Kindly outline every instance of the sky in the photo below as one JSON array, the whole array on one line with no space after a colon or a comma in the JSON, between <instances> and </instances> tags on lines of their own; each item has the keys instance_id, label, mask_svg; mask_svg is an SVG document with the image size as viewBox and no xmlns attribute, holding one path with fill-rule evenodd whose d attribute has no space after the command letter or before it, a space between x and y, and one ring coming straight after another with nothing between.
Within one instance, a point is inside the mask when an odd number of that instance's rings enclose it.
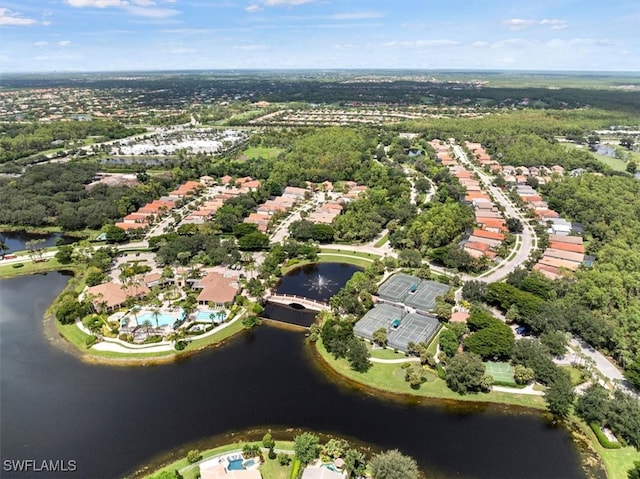
<instances>
[{"instance_id":1,"label":"sky","mask_svg":"<svg viewBox=\"0 0 640 479\"><path fill-rule=\"evenodd\" d=\"M634 0L239 0L0 0L0 73L33 72L223 69L424 69L602 71L640 71L640 1Z\"/></svg>"}]
</instances>

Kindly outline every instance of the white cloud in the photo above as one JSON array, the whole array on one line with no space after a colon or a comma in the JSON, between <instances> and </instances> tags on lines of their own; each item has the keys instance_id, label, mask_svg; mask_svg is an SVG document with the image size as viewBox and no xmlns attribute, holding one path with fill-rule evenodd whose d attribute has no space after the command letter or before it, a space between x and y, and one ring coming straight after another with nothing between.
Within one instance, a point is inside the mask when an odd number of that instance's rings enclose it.
<instances>
[{"instance_id":1,"label":"white cloud","mask_svg":"<svg viewBox=\"0 0 640 479\"><path fill-rule=\"evenodd\" d=\"M509 39L493 43L491 46L493 48L521 48L533 45L538 42L534 40L529 40L514 38L516 39Z\"/></svg>"},{"instance_id":2,"label":"white cloud","mask_svg":"<svg viewBox=\"0 0 640 479\"><path fill-rule=\"evenodd\" d=\"M48 42L46 41L37 41L33 43L34 46L39 47L43 47L48 45Z\"/></svg>"},{"instance_id":3,"label":"white cloud","mask_svg":"<svg viewBox=\"0 0 640 479\"><path fill-rule=\"evenodd\" d=\"M260 5L256 4L252 4L246 7L245 6L245 11L249 12L250 13L255 13L263 10L263 9Z\"/></svg>"},{"instance_id":4,"label":"white cloud","mask_svg":"<svg viewBox=\"0 0 640 479\"><path fill-rule=\"evenodd\" d=\"M574 38L572 39L552 39L545 43L546 47L556 48L560 48L568 46L593 46L602 47L615 46L616 43L613 40L605 38L606 39L584 38Z\"/></svg>"},{"instance_id":5,"label":"white cloud","mask_svg":"<svg viewBox=\"0 0 640 479\"><path fill-rule=\"evenodd\" d=\"M544 19L540 21L540 25L547 25L553 30L559 30L564 29L568 27L568 23L564 20L556 19Z\"/></svg>"},{"instance_id":6,"label":"white cloud","mask_svg":"<svg viewBox=\"0 0 640 479\"><path fill-rule=\"evenodd\" d=\"M384 15L380 12L368 11L363 12L357 12L349 13L333 14L328 17L335 20L348 20L369 19L380 18Z\"/></svg>"},{"instance_id":7,"label":"white cloud","mask_svg":"<svg viewBox=\"0 0 640 479\"><path fill-rule=\"evenodd\" d=\"M477 48L484 48L489 46L490 45L488 42L484 41L477 41L472 44L472 47Z\"/></svg>"},{"instance_id":8,"label":"white cloud","mask_svg":"<svg viewBox=\"0 0 640 479\"><path fill-rule=\"evenodd\" d=\"M353 50L358 49L361 47L357 44L342 43L338 44L334 44L333 49L338 50Z\"/></svg>"},{"instance_id":9,"label":"white cloud","mask_svg":"<svg viewBox=\"0 0 640 479\"><path fill-rule=\"evenodd\" d=\"M569 45L576 46L580 45L591 46L613 46L616 44L613 40L605 38L606 39L582 38L574 38L568 41Z\"/></svg>"},{"instance_id":10,"label":"white cloud","mask_svg":"<svg viewBox=\"0 0 640 479\"><path fill-rule=\"evenodd\" d=\"M65 0L65 3L73 7L81 8L88 7L98 8L115 7L123 7L128 5L128 2L123 0Z\"/></svg>"},{"instance_id":11,"label":"white cloud","mask_svg":"<svg viewBox=\"0 0 640 479\"><path fill-rule=\"evenodd\" d=\"M567 21L559 19L544 19L540 21L536 20L517 18L513 18L504 21L503 23L507 25L510 30L517 31L523 30L532 26L537 25L547 26L553 30L559 30L564 29L568 27Z\"/></svg>"},{"instance_id":12,"label":"white cloud","mask_svg":"<svg viewBox=\"0 0 640 479\"><path fill-rule=\"evenodd\" d=\"M134 5L143 6L151 6L156 5L156 2L152 0L131 0L131 1Z\"/></svg>"},{"instance_id":13,"label":"white cloud","mask_svg":"<svg viewBox=\"0 0 640 479\"><path fill-rule=\"evenodd\" d=\"M67 40L61 40L63 41L59 41L58 44L61 47L66 47L70 45L71 43L71 41Z\"/></svg>"},{"instance_id":14,"label":"white cloud","mask_svg":"<svg viewBox=\"0 0 640 479\"><path fill-rule=\"evenodd\" d=\"M233 47L234 50L249 51L263 51L268 50L270 49L268 45L260 44L257 44L253 45L238 45Z\"/></svg>"},{"instance_id":15,"label":"white cloud","mask_svg":"<svg viewBox=\"0 0 640 479\"><path fill-rule=\"evenodd\" d=\"M36 20L22 17L17 13L5 8L0 8L0 25L26 26L34 25L38 23Z\"/></svg>"},{"instance_id":16,"label":"white cloud","mask_svg":"<svg viewBox=\"0 0 640 479\"><path fill-rule=\"evenodd\" d=\"M168 52L171 54L191 54L195 52L195 49L187 47L178 46L174 46L169 48Z\"/></svg>"},{"instance_id":17,"label":"white cloud","mask_svg":"<svg viewBox=\"0 0 640 479\"><path fill-rule=\"evenodd\" d=\"M180 14L180 11L170 8L150 8L135 6L127 6L125 10L135 15L150 18L166 18L174 16Z\"/></svg>"},{"instance_id":18,"label":"white cloud","mask_svg":"<svg viewBox=\"0 0 640 479\"><path fill-rule=\"evenodd\" d=\"M430 48L439 48L460 46L462 44L460 42L449 40L418 40L416 41L394 41L383 43L382 46L389 48L411 48L415 49Z\"/></svg>"},{"instance_id":19,"label":"white cloud","mask_svg":"<svg viewBox=\"0 0 640 479\"><path fill-rule=\"evenodd\" d=\"M296 6L314 2L316 0L265 0L264 3L267 6Z\"/></svg>"},{"instance_id":20,"label":"white cloud","mask_svg":"<svg viewBox=\"0 0 640 479\"><path fill-rule=\"evenodd\" d=\"M504 22L509 28L511 30L517 31L525 29L534 24L535 22L531 20L522 19L518 18L513 18L505 21Z\"/></svg>"}]
</instances>

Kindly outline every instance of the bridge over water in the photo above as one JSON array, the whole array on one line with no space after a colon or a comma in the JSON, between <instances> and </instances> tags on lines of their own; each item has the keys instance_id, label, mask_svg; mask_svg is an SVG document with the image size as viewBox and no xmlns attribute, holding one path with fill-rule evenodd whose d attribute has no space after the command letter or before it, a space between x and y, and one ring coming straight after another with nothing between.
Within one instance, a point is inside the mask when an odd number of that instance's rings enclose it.
<instances>
[{"instance_id":1,"label":"bridge over water","mask_svg":"<svg viewBox=\"0 0 640 479\"><path fill-rule=\"evenodd\" d=\"M301 296L289 294L271 294L264 297L269 302L290 306L296 304L310 310L321 311L329 311L330 307L328 303L322 301L316 300Z\"/></svg>"}]
</instances>

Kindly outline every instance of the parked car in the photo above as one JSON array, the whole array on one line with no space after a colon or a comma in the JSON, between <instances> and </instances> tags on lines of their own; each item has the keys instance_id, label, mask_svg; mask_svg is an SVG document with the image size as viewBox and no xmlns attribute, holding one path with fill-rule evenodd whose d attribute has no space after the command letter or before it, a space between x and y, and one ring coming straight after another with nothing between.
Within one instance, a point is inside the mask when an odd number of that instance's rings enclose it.
<instances>
[{"instance_id":1,"label":"parked car","mask_svg":"<svg viewBox=\"0 0 640 479\"><path fill-rule=\"evenodd\" d=\"M515 329L516 333L521 336L529 336L532 334L531 333L530 329L526 326L520 326Z\"/></svg>"}]
</instances>

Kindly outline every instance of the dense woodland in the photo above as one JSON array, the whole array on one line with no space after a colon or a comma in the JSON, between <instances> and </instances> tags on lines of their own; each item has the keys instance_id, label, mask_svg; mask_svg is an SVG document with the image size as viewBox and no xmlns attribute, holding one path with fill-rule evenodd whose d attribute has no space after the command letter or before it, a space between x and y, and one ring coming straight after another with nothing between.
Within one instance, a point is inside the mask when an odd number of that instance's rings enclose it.
<instances>
[{"instance_id":1,"label":"dense woodland","mask_svg":"<svg viewBox=\"0 0 640 479\"><path fill-rule=\"evenodd\" d=\"M41 152L56 148L64 147L69 141L80 140L95 136L97 141L104 141L122 138L145 131L141 129L130 129L118 122L112 121L92 120L94 121L59 121L44 123L29 122L11 123L0 123L0 163L16 160Z\"/></svg>"},{"instance_id":2,"label":"dense woodland","mask_svg":"<svg viewBox=\"0 0 640 479\"><path fill-rule=\"evenodd\" d=\"M67 231L88 228L99 229L105 224L114 221L164 193L172 182L168 180L150 180L146 183L133 188L127 187L108 187L101 183L90 189L85 188L95 177L98 168L92 165L76 163L49 164L28 168L22 176L15 178L0 178L0 202L3 206L0 210L0 224L35 227L55 225Z\"/></svg>"},{"instance_id":3,"label":"dense woodland","mask_svg":"<svg viewBox=\"0 0 640 479\"><path fill-rule=\"evenodd\" d=\"M565 297L569 304L575 304L587 309L606 325L606 334L598 346L603 346L611 351L623 365L628 366L640 358L640 182L629 178L586 175L575 178L567 178L560 182L551 184L545 188L550 206L570 218L583 224L589 238L588 253L597 256L593 268L579 270L576 275L578 281L567 286Z\"/></svg>"}]
</instances>

